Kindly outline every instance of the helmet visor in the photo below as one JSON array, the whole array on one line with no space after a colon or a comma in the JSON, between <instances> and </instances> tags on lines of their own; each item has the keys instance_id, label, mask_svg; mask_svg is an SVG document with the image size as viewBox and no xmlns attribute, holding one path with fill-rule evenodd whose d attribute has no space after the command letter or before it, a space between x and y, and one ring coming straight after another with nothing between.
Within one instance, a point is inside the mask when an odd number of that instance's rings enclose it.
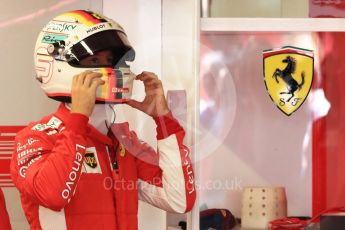
<instances>
[{"instance_id":1,"label":"helmet visor","mask_svg":"<svg viewBox=\"0 0 345 230\"><path fill-rule=\"evenodd\" d=\"M111 67L120 66L125 65L125 61L133 61L135 57L135 53L128 40L126 36L123 32L115 30L107 30L92 35L84 39L71 47L70 58L68 59L68 63L73 66L78 67L91 67L89 66L82 65L79 61L86 57L93 55L97 52L104 50L108 50L112 51L113 55L113 62ZM108 67L106 66L98 66L101 67Z\"/></svg>"}]
</instances>

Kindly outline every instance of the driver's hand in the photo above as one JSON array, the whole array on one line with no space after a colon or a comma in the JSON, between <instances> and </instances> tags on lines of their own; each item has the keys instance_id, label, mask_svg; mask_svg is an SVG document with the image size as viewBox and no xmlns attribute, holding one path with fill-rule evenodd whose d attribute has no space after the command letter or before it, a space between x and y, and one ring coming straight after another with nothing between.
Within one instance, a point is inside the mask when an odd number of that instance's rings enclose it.
<instances>
[{"instance_id":1,"label":"driver's hand","mask_svg":"<svg viewBox=\"0 0 345 230\"><path fill-rule=\"evenodd\" d=\"M101 78L102 74L89 71L85 71L73 77L71 93L72 98L71 113L79 113L89 117L92 113L95 105L96 97L96 93L98 86L103 85L105 82Z\"/></svg>"},{"instance_id":2,"label":"driver's hand","mask_svg":"<svg viewBox=\"0 0 345 230\"><path fill-rule=\"evenodd\" d=\"M136 80L142 81L144 83L146 96L143 101L139 102L135 100L130 100L126 103L136 109L140 110L150 116L155 117L166 115L170 111L168 107L166 99L164 95L164 92L161 80L158 79L157 75L151 72L145 72L145 71L140 74L136 76Z\"/></svg>"}]
</instances>

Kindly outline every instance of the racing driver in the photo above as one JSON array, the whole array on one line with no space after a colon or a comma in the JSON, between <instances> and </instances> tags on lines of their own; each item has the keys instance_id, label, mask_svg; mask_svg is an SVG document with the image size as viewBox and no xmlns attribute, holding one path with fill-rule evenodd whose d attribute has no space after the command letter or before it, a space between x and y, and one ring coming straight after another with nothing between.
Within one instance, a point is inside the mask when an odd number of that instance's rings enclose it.
<instances>
[{"instance_id":1,"label":"racing driver","mask_svg":"<svg viewBox=\"0 0 345 230\"><path fill-rule=\"evenodd\" d=\"M16 146L11 163L11 174L15 184L20 192L22 205L31 229L101 229L124 230L138 229L137 213L138 198L168 212L185 213L192 209L196 195L194 180L194 174L188 149L183 143L185 132L168 108L161 82L154 73L144 72L135 76L131 71L128 63L134 60L135 54L122 27L112 20L92 11L77 10L64 13L54 18L43 28L38 37L34 53L36 77L45 93L50 98L61 102L57 111L29 125L16 135ZM157 151L141 140L129 128L128 123L115 123L116 116L114 105L124 103L151 116L157 126ZM142 81L145 88L145 98L141 102L131 99L133 80Z\"/></svg>"}]
</instances>

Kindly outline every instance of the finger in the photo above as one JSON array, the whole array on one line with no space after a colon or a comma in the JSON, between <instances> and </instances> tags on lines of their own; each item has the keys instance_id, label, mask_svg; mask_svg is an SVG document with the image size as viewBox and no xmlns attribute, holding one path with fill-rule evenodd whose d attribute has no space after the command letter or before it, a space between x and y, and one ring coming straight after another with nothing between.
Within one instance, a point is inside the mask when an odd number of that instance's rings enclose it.
<instances>
[{"instance_id":1,"label":"finger","mask_svg":"<svg viewBox=\"0 0 345 230\"><path fill-rule=\"evenodd\" d=\"M99 87L98 86L105 84L105 81L99 78L94 78L91 83L90 88L92 90L97 91L95 90Z\"/></svg>"},{"instance_id":2,"label":"finger","mask_svg":"<svg viewBox=\"0 0 345 230\"><path fill-rule=\"evenodd\" d=\"M85 71L79 74L77 84L80 86L84 84L84 81L87 74L91 72L92 71Z\"/></svg>"},{"instance_id":3,"label":"finger","mask_svg":"<svg viewBox=\"0 0 345 230\"><path fill-rule=\"evenodd\" d=\"M136 79L138 80L145 81L152 79L158 79L158 76L156 74L149 72L144 72L142 73L138 75L137 75Z\"/></svg>"},{"instance_id":4,"label":"finger","mask_svg":"<svg viewBox=\"0 0 345 230\"><path fill-rule=\"evenodd\" d=\"M138 75L152 75L157 76L154 72L144 71Z\"/></svg>"},{"instance_id":5,"label":"finger","mask_svg":"<svg viewBox=\"0 0 345 230\"><path fill-rule=\"evenodd\" d=\"M72 86L75 86L76 85L78 81L78 76L80 75L75 75L72 80Z\"/></svg>"},{"instance_id":6,"label":"finger","mask_svg":"<svg viewBox=\"0 0 345 230\"><path fill-rule=\"evenodd\" d=\"M144 83L143 81L145 88L148 87L149 87L153 84L155 84L153 83L157 80L155 79L147 79L149 80L145 80Z\"/></svg>"},{"instance_id":7,"label":"finger","mask_svg":"<svg viewBox=\"0 0 345 230\"><path fill-rule=\"evenodd\" d=\"M162 84L160 81L154 81L152 82L146 86L145 87L145 91L146 95L159 94L164 94L164 92Z\"/></svg>"},{"instance_id":8,"label":"finger","mask_svg":"<svg viewBox=\"0 0 345 230\"><path fill-rule=\"evenodd\" d=\"M84 85L88 87L91 86L92 82L95 78L99 78L103 76L101 75L103 74L95 72L91 72L89 73L85 76Z\"/></svg>"},{"instance_id":9,"label":"finger","mask_svg":"<svg viewBox=\"0 0 345 230\"><path fill-rule=\"evenodd\" d=\"M158 79L154 79L144 82L144 85L148 87L152 87L156 88L157 87L162 86L162 84L160 80Z\"/></svg>"},{"instance_id":10,"label":"finger","mask_svg":"<svg viewBox=\"0 0 345 230\"><path fill-rule=\"evenodd\" d=\"M142 72L143 74L152 75L156 77L157 77L157 74L153 72L145 71Z\"/></svg>"},{"instance_id":11,"label":"finger","mask_svg":"<svg viewBox=\"0 0 345 230\"><path fill-rule=\"evenodd\" d=\"M153 85L145 87L145 93L146 95L161 94L163 93L163 89L160 87L156 85L158 84L153 84Z\"/></svg>"},{"instance_id":12,"label":"finger","mask_svg":"<svg viewBox=\"0 0 345 230\"><path fill-rule=\"evenodd\" d=\"M132 107L141 111L145 110L144 109L143 103L132 99L130 99L127 103L128 105Z\"/></svg>"},{"instance_id":13,"label":"finger","mask_svg":"<svg viewBox=\"0 0 345 230\"><path fill-rule=\"evenodd\" d=\"M162 83L161 80L157 79L152 79L150 80L144 81L145 90L156 89L160 88L163 89Z\"/></svg>"}]
</instances>

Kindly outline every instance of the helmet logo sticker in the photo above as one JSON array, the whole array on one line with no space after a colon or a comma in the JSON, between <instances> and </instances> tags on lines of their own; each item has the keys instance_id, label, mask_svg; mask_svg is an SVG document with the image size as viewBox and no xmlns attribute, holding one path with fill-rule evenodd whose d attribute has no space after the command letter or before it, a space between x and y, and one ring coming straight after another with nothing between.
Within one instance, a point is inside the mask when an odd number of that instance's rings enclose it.
<instances>
[{"instance_id":1,"label":"helmet logo sticker","mask_svg":"<svg viewBox=\"0 0 345 230\"><path fill-rule=\"evenodd\" d=\"M74 22L66 22L56 21L52 20L52 21L48 23L46 27L45 27L43 31L46 32L50 32L69 33L69 32L74 30L77 26Z\"/></svg>"},{"instance_id":2,"label":"helmet logo sticker","mask_svg":"<svg viewBox=\"0 0 345 230\"><path fill-rule=\"evenodd\" d=\"M267 91L274 104L286 115L289 116L294 112L299 109L309 94L312 85L313 73L313 65L314 61L313 56L313 51L289 46L285 46L280 49L267 50L263 51L263 59L264 79Z\"/></svg>"},{"instance_id":3,"label":"helmet logo sticker","mask_svg":"<svg viewBox=\"0 0 345 230\"><path fill-rule=\"evenodd\" d=\"M105 28L105 24L100 24L98 25L97 25L93 27L92 28L87 30L86 32L89 33L93 32L100 29Z\"/></svg>"},{"instance_id":4,"label":"helmet logo sticker","mask_svg":"<svg viewBox=\"0 0 345 230\"><path fill-rule=\"evenodd\" d=\"M129 91L129 89L127 88L121 88L113 87L112 89L112 93L128 93Z\"/></svg>"},{"instance_id":5,"label":"helmet logo sticker","mask_svg":"<svg viewBox=\"0 0 345 230\"><path fill-rule=\"evenodd\" d=\"M43 36L42 41L42 43L52 44L60 41L64 41L67 37L68 39L68 35L60 34L51 34L47 33Z\"/></svg>"},{"instance_id":6,"label":"helmet logo sticker","mask_svg":"<svg viewBox=\"0 0 345 230\"><path fill-rule=\"evenodd\" d=\"M40 82L44 84L48 82L51 79L53 71L53 67L54 59L52 56L48 55L41 54L39 53L41 52L37 51L36 59L35 63L36 63L35 69L37 74L37 78Z\"/></svg>"},{"instance_id":7,"label":"helmet logo sticker","mask_svg":"<svg viewBox=\"0 0 345 230\"><path fill-rule=\"evenodd\" d=\"M95 12L88 11L88 14L89 12L91 16L99 20L105 20L104 17L103 17Z\"/></svg>"}]
</instances>

